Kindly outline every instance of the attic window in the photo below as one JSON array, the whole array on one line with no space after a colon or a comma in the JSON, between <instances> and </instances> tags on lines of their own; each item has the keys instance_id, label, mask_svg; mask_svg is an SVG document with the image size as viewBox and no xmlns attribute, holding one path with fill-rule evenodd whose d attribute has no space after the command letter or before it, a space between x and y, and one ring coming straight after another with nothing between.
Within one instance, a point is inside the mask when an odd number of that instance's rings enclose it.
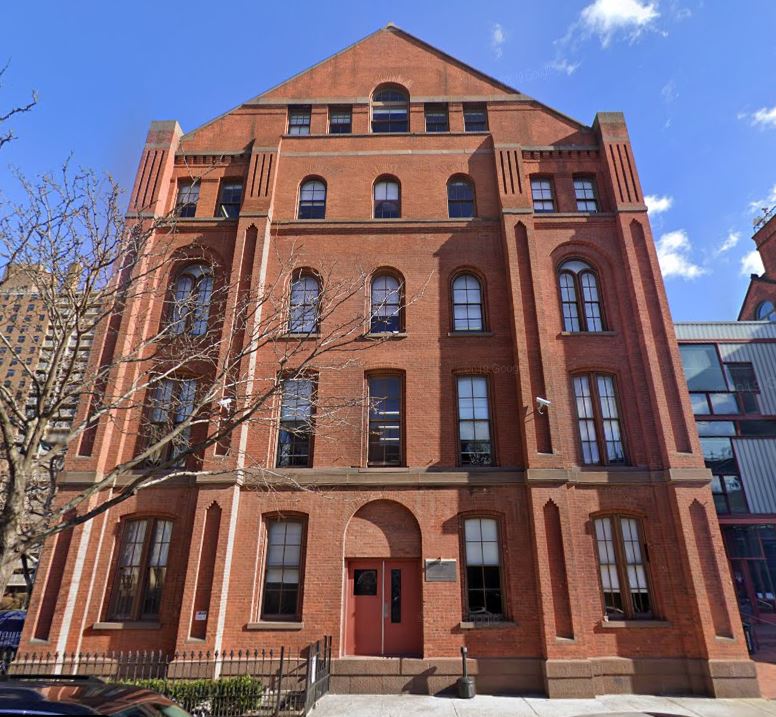
<instances>
[{"instance_id":1,"label":"attic window","mask_svg":"<svg viewBox=\"0 0 776 717\"><path fill-rule=\"evenodd\" d=\"M310 135L311 108L309 105L289 106L288 127L288 135Z\"/></svg>"},{"instance_id":2,"label":"attic window","mask_svg":"<svg viewBox=\"0 0 776 717\"><path fill-rule=\"evenodd\" d=\"M487 112L485 104L477 103L467 103L463 105L464 121L464 127L466 132L483 132L488 130Z\"/></svg>"}]
</instances>

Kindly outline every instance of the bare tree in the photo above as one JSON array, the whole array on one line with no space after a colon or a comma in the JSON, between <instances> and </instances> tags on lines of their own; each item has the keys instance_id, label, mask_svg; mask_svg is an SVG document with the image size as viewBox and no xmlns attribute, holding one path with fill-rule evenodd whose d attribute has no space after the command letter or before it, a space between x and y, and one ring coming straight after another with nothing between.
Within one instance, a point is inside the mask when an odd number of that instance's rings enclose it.
<instances>
[{"instance_id":1,"label":"bare tree","mask_svg":"<svg viewBox=\"0 0 776 717\"><path fill-rule=\"evenodd\" d=\"M0 149L7 143L16 138L11 129L5 129L9 120L16 115L28 112L37 104L37 94L33 91L31 99L28 103L20 105L16 105L5 111L1 111L0 118ZM2 87L2 80L4 75L8 68L8 63L0 69L0 87Z\"/></svg>"},{"instance_id":2,"label":"bare tree","mask_svg":"<svg viewBox=\"0 0 776 717\"><path fill-rule=\"evenodd\" d=\"M20 557L34 551L50 535L98 516L143 489L176 478L209 475L222 470L204 455L241 455L242 477L266 488L291 478L266 466L262 457L247 455L246 447L233 439L239 427L266 428L280 420L291 466L295 448L309 439L314 421L316 436L361 418L364 396L319 395L314 388L317 373L346 369L380 339L367 338L371 319L363 297L369 271L358 267L328 266L317 275L299 275L297 246L271 254L273 280L250 287L228 278L228 267L218 266L206 248L181 244L176 216L126 220L121 208L119 186L90 172L73 172L66 166L61 173L32 182L22 179L26 197L22 203L3 205L0 217L0 262L22 273L45 309L48 327L37 366L26 366L18 348L0 332L0 352L19 361L31 388L23 398L0 385L0 591ZM57 483L68 450L88 455L98 426L107 424L133 448L86 488L57 497ZM390 291L371 311L383 316L399 310ZM179 278L169 287L170 274Z\"/></svg>"}]
</instances>

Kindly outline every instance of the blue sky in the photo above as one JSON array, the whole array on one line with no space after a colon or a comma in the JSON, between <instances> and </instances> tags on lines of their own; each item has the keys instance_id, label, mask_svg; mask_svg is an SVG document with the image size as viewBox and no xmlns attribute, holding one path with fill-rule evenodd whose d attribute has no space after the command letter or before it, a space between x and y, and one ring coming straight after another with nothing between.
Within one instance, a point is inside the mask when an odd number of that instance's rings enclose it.
<instances>
[{"instance_id":1,"label":"blue sky","mask_svg":"<svg viewBox=\"0 0 776 717\"><path fill-rule=\"evenodd\" d=\"M131 3L81 2L67 3L40 0L36 3L8 3L0 30L0 62L11 61L0 96L0 109L27 99L30 89L38 90L40 101L35 110L12 123L18 139L0 152L0 188L11 193L10 165L31 173L55 168L71 153L78 164L110 172L126 187L130 187L149 122L153 119L177 119L186 131L268 88L391 21L445 51L573 117L590 124L596 111L625 111L644 190L653 196L651 218L675 320L735 319L751 271L759 270L751 255L753 207L776 205L776 4L771 0L563 0L495 2L392 2L379 5L343 0L336 3L241 1L218 3L135 0Z\"/></svg>"}]
</instances>

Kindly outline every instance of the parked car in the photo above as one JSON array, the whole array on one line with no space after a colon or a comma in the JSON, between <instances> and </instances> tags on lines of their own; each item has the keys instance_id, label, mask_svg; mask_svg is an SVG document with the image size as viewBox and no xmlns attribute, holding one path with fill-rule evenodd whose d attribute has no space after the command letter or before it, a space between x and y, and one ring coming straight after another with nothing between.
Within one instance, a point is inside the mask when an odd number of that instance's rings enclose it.
<instances>
[{"instance_id":1,"label":"parked car","mask_svg":"<svg viewBox=\"0 0 776 717\"><path fill-rule=\"evenodd\" d=\"M10 675L0 679L0 715L114 715L124 717L192 717L169 698L147 689L125 685L107 683L97 678L77 676L52 676L38 675L22 676Z\"/></svg>"},{"instance_id":2,"label":"parked car","mask_svg":"<svg viewBox=\"0 0 776 717\"><path fill-rule=\"evenodd\" d=\"M6 610L0 612L0 650L14 650L18 647L25 620L27 614L25 610Z\"/></svg>"}]
</instances>

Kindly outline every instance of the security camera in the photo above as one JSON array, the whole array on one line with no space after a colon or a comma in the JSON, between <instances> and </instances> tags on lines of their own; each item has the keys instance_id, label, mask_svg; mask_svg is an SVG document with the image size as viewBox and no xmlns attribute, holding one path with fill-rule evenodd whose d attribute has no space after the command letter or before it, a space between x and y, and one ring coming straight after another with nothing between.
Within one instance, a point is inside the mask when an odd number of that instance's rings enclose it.
<instances>
[{"instance_id":1,"label":"security camera","mask_svg":"<svg viewBox=\"0 0 776 717\"><path fill-rule=\"evenodd\" d=\"M551 405L551 401L545 398L541 397L536 397L536 401L537 411L538 414L543 414L545 410Z\"/></svg>"}]
</instances>

